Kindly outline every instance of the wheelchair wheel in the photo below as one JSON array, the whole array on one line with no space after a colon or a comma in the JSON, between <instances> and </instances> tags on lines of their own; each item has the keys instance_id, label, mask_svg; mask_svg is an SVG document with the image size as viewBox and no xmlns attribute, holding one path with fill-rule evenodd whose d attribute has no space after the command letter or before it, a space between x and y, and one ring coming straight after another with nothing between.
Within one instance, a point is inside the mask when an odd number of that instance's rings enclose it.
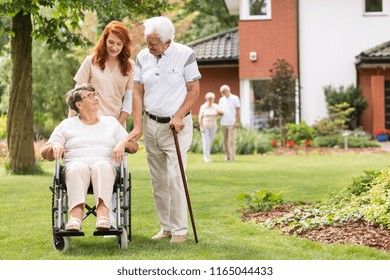
<instances>
[{"instance_id":1,"label":"wheelchair wheel","mask_svg":"<svg viewBox=\"0 0 390 280\"><path fill-rule=\"evenodd\" d=\"M128 249L128 239L127 232L125 228L123 228L123 230L121 234L117 236L118 241L118 245L119 249L125 250Z\"/></svg>"},{"instance_id":2,"label":"wheelchair wheel","mask_svg":"<svg viewBox=\"0 0 390 280\"><path fill-rule=\"evenodd\" d=\"M70 239L69 237L65 237L56 235L53 235L52 243L53 249L55 249L57 251L67 252L70 248Z\"/></svg>"}]
</instances>

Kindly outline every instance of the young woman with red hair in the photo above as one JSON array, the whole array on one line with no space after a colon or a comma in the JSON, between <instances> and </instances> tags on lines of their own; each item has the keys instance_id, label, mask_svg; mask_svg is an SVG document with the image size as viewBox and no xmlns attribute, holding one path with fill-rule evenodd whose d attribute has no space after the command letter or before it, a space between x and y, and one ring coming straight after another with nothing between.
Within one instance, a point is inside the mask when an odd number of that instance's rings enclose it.
<instances>
[{"instance_id":1,"label":"young woman with red hair","mask_svg":"<svg viewBox=\"0 0 390 280\"><path fill-rule=\"evenodd\" d=\"M124 23L117 21L112 21L106 26L94 48L93 54L87 56L81 65L74 78L77 85L88 83L92 85L100 95L100 115L113 116L125 127L126 117L131 114L132 106L132 98L133 76L134 63L131 59L131 41L128 29ZM74 116L76 112L69 110L69 117Z\"/></svg>"}]
</instances>

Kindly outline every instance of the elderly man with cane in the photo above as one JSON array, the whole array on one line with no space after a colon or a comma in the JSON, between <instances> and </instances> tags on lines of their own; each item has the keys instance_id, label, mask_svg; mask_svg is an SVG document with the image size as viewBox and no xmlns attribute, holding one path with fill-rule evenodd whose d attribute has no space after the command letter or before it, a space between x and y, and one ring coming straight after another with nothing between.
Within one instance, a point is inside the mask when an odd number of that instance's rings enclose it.
<instances>
[{"instance_id":1,"label":"elderly man with cane","mask_svg":"<svg viewBox=\"0 0 390 280\"><path fill-rule=\"evenodd\" d=\"M186 189L185 176L180 160L186 165L186 158L192 139L193 124L190 109L198 97L200 88L199 81L201 77L194 52L188 47L173 41L175 29L172 23L168 18L162 16L148 19L144 23L147 48L140 51L136 58L133 93L133 113L134 127L128 137L128 141L137 141L144 133L144 139L156 210L161 229L152 239L157 240L171 237L170 243L180 243L185 241L188 230ZM178 145L176 145L173 136L177 136ZM178 153L182 157L178 159Z\"/></svg>"}]
</instances>

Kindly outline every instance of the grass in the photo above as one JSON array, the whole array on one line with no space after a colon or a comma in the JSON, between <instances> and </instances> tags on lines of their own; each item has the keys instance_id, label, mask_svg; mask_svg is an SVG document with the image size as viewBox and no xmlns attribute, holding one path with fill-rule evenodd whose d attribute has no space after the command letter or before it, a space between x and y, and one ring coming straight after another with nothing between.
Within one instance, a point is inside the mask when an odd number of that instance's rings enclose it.
<instances>
[{"instance_id":1,"label":"grass","mask_svg":"<svg viewBox=\"0 0 390 280\"><path fill-rule=\"evenodd\" d=\"M222 154L212 155L213 162L205 165L200 154L190 154L188 158L188 184L198 233L199 243L195 244L190 227L188 243L176 245L169 244L169 240L153 241L149 238L158 231L159 227L155 212L145 155L143 151L129 157L129 165L133 179L133 227L132 234L133 238L128 250L122 251L117 248L116 239L92 236L94 219L88 218L84 224L85 237L72 237L71 250L65 253L54 251L51 246L51 193L48 188L51 183L54 164L49 162L43 162L42 167L45 174L32 176L20 175L6 175L2 169L0 176L0 259L7 260L99 260L103 259L118 260L255 260L259 259L278 260L390 260L390 253L362 246L350 245L322 244L292 236L285 236L276 230L269 231L254 223L242 223L235 198L237 194L245 192L249 193L255 189L263 189L282 194L286 202L309 202L320 201L331 191L337 191L349 184L353 178L362 174L364 170L380 170L388 167L390 160L390 153L353 155L355 154L295 156L238 156L235 162L224 162Z\"/></svg>"}]
</instances>

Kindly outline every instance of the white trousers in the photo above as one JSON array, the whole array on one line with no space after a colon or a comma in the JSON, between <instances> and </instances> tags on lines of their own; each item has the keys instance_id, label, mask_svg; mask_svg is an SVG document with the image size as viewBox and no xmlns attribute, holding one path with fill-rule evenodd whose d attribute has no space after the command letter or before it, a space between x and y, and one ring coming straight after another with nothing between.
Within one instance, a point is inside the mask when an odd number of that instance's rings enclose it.
<instances>
[{"instance_id":1,"label":"white trousers","mask_svg":"<svg viewBox=\"0 0 390 280\"><path fill-rule=\"evenodd\" d=\"M203 157L205 161L209 160L210 158L211 149L213 141L214 138L217 130L216 126L215 128L204 128L203 131L202 135L203 151Z\"/></svg>"},{"instance_id":2,"label":"white trousers","mask_svg":"<svg viewBox=\"0 0 390 280\"><path fill-rule=\"evenodd\" d=\"M187 203L173 136L169 124L158 123L145 115L143 120L144 132L143 130L147 158L153 190L154 200L157 214L162 230L171 231L173 235L184 235L188 233ZM190 113L188 116L184 117L183 121L185 125L184 129L177 134L181 154L184 167L186 166L187 154L191 144L193 131L192 117Z\"/></svg>"},{"instance_id":3,"label":"white trousers","mask_svg":"<svg viewBox=\"0 0 390 280\"><path fill-rule=\"evenodd\" d=\"M101 198L108 209L111 207L111 200L116 173L116 169L107 161L99 161L90 166L84 162L79 161L75 161L68 164L65 169L65 176L68 194L68 206L71 211L77 205L85 203L87 191L91 181L92 181L95 203L98 208L99 198Z\"/></svg>"}]
</instances>

